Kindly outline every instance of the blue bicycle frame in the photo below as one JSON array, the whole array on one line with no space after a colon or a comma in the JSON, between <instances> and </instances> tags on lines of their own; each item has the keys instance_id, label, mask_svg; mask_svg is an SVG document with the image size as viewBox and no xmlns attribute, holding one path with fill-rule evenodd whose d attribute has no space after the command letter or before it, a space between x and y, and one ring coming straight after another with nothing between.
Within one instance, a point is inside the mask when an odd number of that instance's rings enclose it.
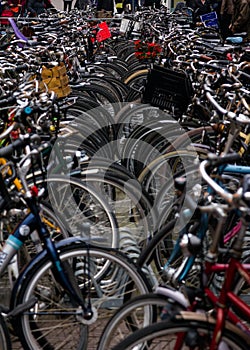
<instances>
[{"instance_id":1,"label":"blue bicycle frame","mask_svg":"<svg viewBox=\"0 0 250 350\"><path fill-rule=\"evenodd\" d=\"M70 295L83 309L85 312L86 308L84 302L79 296L77 292L74 288L66 273L62 263L60 260L58 252L55 245L45 224L43 223L39 214L39 209L36 203L35 204L36 198L29 198L27 201L29 208L30 206L31 211L22 221L8 238L5 242L0 253L0 276L1 276L17 252L22 246L31 233L36 230L39 234L39 238L43 241L45 248L47 255L48 253L54 267L53 272L56 279L61 285Z\"/></svg>"},{"instance_id":2,"label":"blue bicycle frame","mask_svg":"<svg viewBox=\"0 0 250 350\"><path fill-rule=\"evenodd\" d=\"M218 174L226 174L230 175L239 174L239 175L250 174L250 166L246 166L236 165L227 164L219 167L218 170ZM193 265L194 261L196 257L194 255L186 257L180 268L176 275L176 282L179 283L183 282L187 277L189 272ZM171 254L163 269L166 270L170 267L170 263L171 265L181 253L181 249L180 245L181 239L184 233L189 233L185 231L187 230L185 226L184 228L180 233L178 239L177 239ZM206 234L208 227L208 216L206 213L202 213L200 219L200 223L198 232L197 236L202 241ZM207 191L212 193L212 190L208 188Z\"/></svg>"}]
</instances>

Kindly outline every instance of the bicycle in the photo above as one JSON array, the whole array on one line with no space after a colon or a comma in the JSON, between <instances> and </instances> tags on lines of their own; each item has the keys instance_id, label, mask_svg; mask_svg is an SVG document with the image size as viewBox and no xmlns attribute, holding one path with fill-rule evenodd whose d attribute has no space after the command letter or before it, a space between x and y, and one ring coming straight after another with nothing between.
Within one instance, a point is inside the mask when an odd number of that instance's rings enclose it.
<instances>
[{"instance_id":1,"label":"bicycle","mask_svg":"<svg viewBox=\"0 0 250 350\"><path fill-rule=\"evenodd\" d=\"M0 256L0 275L4 272L10 262L32 232L36 229L42 244L42 251L34 257L19 275L11 293L10 312L6 313L6 318L13 323L13 327L17 332L24 349L39 349L44 347L57 346L67 349L81 349L86 345L87 333L92 334L92 327L98 320L100 316L107 317L133 293L146 293L150 288L142 275L128 258L116 249L97 247L90 245L87 238L75 237L65 239L55 243L42 220L39 213L37 191L29 189L24 176L29 169L30 159L39 153L37 147L21 159L17 166L12 168L12 172L16 171L22 181L24 192L24 200L30 211L4 243ZM0 150L0 157L8 158L14 150L18 150L30 142L29 136L15 141L8 146ZM8 167L12 163L8 162ZM17 308L18 312L14 312Z\"/></svg>"},{"instance_id":2,"label":"bicycle","mask_svg":"<svg viewBox=\"0 0 250 350\"><path fill-rule=\"evenodd\" d=\"M158 234L156 233L151 241L141 254L138 263L142 266L151 262L155 262L157 271L164 276L164 264L165 266L165 276L167 280L173 278L172 273L177 276L171 268L171 264L175 268L179 265L182 255L178 247L179 241L178 237L180 233L176 224L176 220L171 220L171 210L167 207L163 212L163 214L159 221L160 223L165 222L161 219L167 218L166 223L170 221L168 226L162 228ZM174 162L169 164L175 164L181 155L180 170L174 174L174 178L182 177L186 177L188 186L180 191L183 192L188 194L192 193L192 189L197 182L203 185L197 173L198 163L194 161L205 159L208 154L208 149L205 153L202 147L199 153L192 150L183 150L168 152L154 161L149 169L149 180L154 179L151 173L158 170L162 165L164 170L165 161ZM205 85L205 91L208 99L213 105L224 117L226 125L229 125L227 133L224 136L223 148L217 151L227 155L235 146L237 138L241 131L247 130L249 125L249 119L247 113L238 114L227 110L217 103L208 86ZM226 183L230 183L230 181L236 185L244 174L249 173L249 166L245 165L243 156L247 156L248 138L245 136L245 141L236 146L242 156L236 165L228 164L218 169L217 177ZM156 197L160 204L165 202L175 205L174 201L175 197L173 193L175 189L173 179L164 184ZM199 233L200 237L204 237L207 226L207 222L205 218ZM176 286L187 277L187 271L177 278L173 284ZM177 147L181 145L177 139L172 146ZM180 141L185 142L185 137L180 136ZM189 215L194 214L195 206L194 207ZM168 267L172 271L168 277ZM194 263L189 262L189 268ZM180 203L180 198L176 201ZM188 141L188 134L186 138ZM177 239L176 243L173 242Z\"/></svg>"},{"instance_id":3,"label":"bicycle","mask_svg":"<svg viewBox=\"0 0 250 350\"><path fill-rule=\"evenodd\" d=\"M161 280L165 281L177 288L184 284L198 288L201 284L197 284L200 263L194 261L198 254L202 257L201 246L196 247L192 247L192 252L188 256L180 254L182 243L182 238L186 231L191 235L195 233L198 239L203 240L209 228L208 215L205 211L203 214L193 217L191 222L188 226L185 222L181 225L182 230L178 231L178 225L176 225L176 219L172 220L155 235L141 254L138 260L139 266L144 266L143 270L150 279L156 273L161 274ZM157 317L161 311L164 300L168 299L166 304L170 302L170 306L175 305L175 311L187 309L191 307L191 303L183 296L177 298L177 290L175 295L170 293L168 288L157 287L159 282L156 278L155 284L156 292L153 301L150 295L141 298L133 299L121 308L110 320L102 336L102 339L99 344L100 349L108 349L111 344L115 344L119 336L121 327L123 330L122 334L130 334L132 331L154 322L159 319ZM221 224L225 227L219 231L227 232L221 240L225 251L229 250L234 241L242 228L241 222L235 221L239 217L232 211L227 225L220 217ZM240 173L241 175L249 173L249 167L245 167L225 164L218 172L219 175ZM223 288L221 272L219 268L213 279L210 276L210 286L215 292ZM188 196L188 202L190 206L186 211L185 217L188 221L191 216L187 215L187 211L194 210L197 204ZM245 246L242 248L244 261L248 263L248 242L246 236ZM183 193L185 184L182 179L178 185L178 178L176 178L178 191ZM231 161L240 159L239 155L229 155L226 159ZM237 283L235 291L239 292L243 286L243 281ZM151 267L147 266L154 260L155 266ZM117 336L111 338L108 334L117 334ZM178 205L182 206L182 202L180 197ZM183 215L185 210L178 215ZM173 242L176 236L176 243ZM210 242L205 237L205 241ZM197 219L198 223L194 224ZM190 245L192 244L190 237ZM218 182L218 175L216 178Z\"/></svg>"},{"instance_id":4,"label":"bicycle","mask_svg":"<svg viewBox=\"0 0 250 350\"><path fill-rule=\"evenodd\" d=\"M163 348L178 349L195 349L248 349L250 342L250 335L248 322L250 313L249 305L236 294L245 282L248 286L250 282L250 264L241 262L242 254L242 246L246 230L249 225L249 175L244 176L244 182L237 192L229 193L216 182L208 173L214 168L231 160L232 156L217 157L213 155L201 163L200 167L201 175L209 185L225 202L213 202L205 206L200 205L199 210L205 213L214 213L219 220L210 246L204 260L204 268L201 273L202 284L201 289L193 290L192 303L193 312L173 311L167 322L162 321L136 331L112 349L131 349L135 348L140 349ZM232 246L222 252L229 254L228 263L221 263L217 259L221 251L219 243L223 232L222 228L228 215L234 208L241 212L241 227ZM213 274L222 271L226 273L220 290L216 295L209 286L209 282ZM185 234L182 239L182 249L190 254L201 244L193 238L192 234ZM235 288L235 281L241 280Z\"/></svg>"}]
</instances>

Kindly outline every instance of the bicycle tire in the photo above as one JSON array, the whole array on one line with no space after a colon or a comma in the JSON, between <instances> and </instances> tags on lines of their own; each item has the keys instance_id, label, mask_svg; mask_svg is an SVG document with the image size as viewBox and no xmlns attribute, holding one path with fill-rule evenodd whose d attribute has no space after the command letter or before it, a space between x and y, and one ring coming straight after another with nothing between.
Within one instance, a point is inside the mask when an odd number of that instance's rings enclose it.
<instances>
[{"instance_id":1,"label":"bicycle tire","mask_svg":"<svg viewBox=\"0 0 250 350\"><path fill-rule=\"evenodd\" d=\"M96 241L99 245L117 248L119 245L119 237L118 224L115 216L110 206L100 193L97 193L93 187L89 184L85 184L77 178L59 175L48 174L47 179L43 179L38 172L35 180L37 184L43 183L46 189L44 200L50 204L56 216L57 216L71 236L77 236L85 234L92 243ZM30 184L34 183L32 176L29 180Z\"/></svg>"},{"instance_id":2,"label":"bicycle tire","mask_svg":"<svg viewBox=\"0 0 250 350\"><path fill-rule=\"evenodd\" d=\"M8 328L2 315L0 313L0 349L3 350L10 350L12 349L10 336L9 333Z\"/></svg>"},{"instance_id":3,"label":"bicycle tire","mask_svg":"<svg viewBox=\"0 0 250 350\"><path fill-rule=\"evenodd\" d=\"M105 100L109 102L109 103L116 104L120 102L118 98L115 94L113 94L111 90L107 89L108 88L104 89L100 86L95 83L89 82L91 83L86 83L82 88L82 92L86 93L90 96L92 97L103 105L105 105ZM98 95L102 96L101 97L101 99L98 98Z\"/></svg>"},{"instance_id":4,"label":"bicycle tire","mask_svg":"<svg viewBox=\"0 0 250 350\"><path fill-rule=\"evenodd\" d=\"M115 214L118 224L119 229L123 228L127 228L131 230L131 238L133 238L134 244L138 247L142 247L145 243L150 235L154 232L157 220L157 212L154 207L152 202L138 182L135 178L119 175L119 178L107 172L104 177L102 174L86 173L87 174L82 173L81 179L83 183L94 188L96 192L102 194L106 201L110 206Z\"/></svg>"},{"instance_id":5,"label":"bicycle tire","mask_svg":"<svg viewBox=\"0 0 250 350\"><path fill-rule=\"evenodd\" d=\"M73 270L76 282L84 295L84 288L90 283L90 288L86 291L89 293L92 309L96 311L92 320L86 321L79 313L79 307L71 303L65 292L54 279L49 256L44 251L33 260L19 277L12 294L11 307L24 303L34 295L37 299L36 305L28 311L18 316L13 321L13 325L18 332L19 338L25 350L52 349L58 348L67 350L76 349L87 349L87 344L98 343L98 333L109 319L113 312L134 294L144 294L150 292L150 288L140 270L123 254L116 250L102 248L88 245L81 239L74 238L63 240L56 245L61 259L65 264L66 260Z\"/></svg>"},{"instance_id":6,"label":"bicycle tire","mask_svg":"<svg viewBox=\"0 0 250 350\"><path fill-rule=\"evenodd\" d=\"M109 350L128 335L140 328L145 327L153 323L160 321L160 314L162 310L167 304L169 300L167 297L162 295L153 293L148 294L139 296L132 299L126 303L120 308L117 311L110 319L103 331L98 344L97 350Z\"/></svg>"},{"instance_id":7,"label":"bicycle tire","mask_svg":"<svg viewBox=\"0 0 250 350\"><path fill-rule=\"evenodd\" d=\"M123 77L125 85L132 86L136 80L137 83L138 79L146 79L149 71L149 69L140 69L142 70L137 70L131 73L130 71L124 78Z\"/></svg>"},{"instance_id":8,"label":"bicycle tire","mask_svg":"<svg viewBox=\"0 0 250 350\"><path fill-rule=\"evenodd\" d=\"M176 246L181 231L180 222L175 217L175 209L174 211L169 213L169 219L154 235L147 245L142 251L137 261L138 266L144 270L149 282L153 279L159 284L167 284L175 288L184 281L187 286L199 288L200 286L200 266L199 257L192 257L190 261L182 254L181 249ZM175 275L182 263L188 264L188 272L183 276ZM194 220L190 221L188 227L192 226Z\"/></svg>"},{"instance_id":9,"label":"bicycle tire","mask_svg":"<svg viewBox=\"0 0 250 350\"><path fill-rule=\"evenodd\" d=\"M114 124L114 120L110 113L98 102L92 98L83 93L82 91L78 90L73 90L71 94L72 97L77 97L77 101L72 105L78 108L78 106L80 110L87 111L90 113L93 113L94 108L98 108L99 116L98 120L99 121L95 120L95 123L101 123L101 126L112 125Z\"/></svg>"},{"instance_id":10,"label":"bicycle tire","mask_svg":"<svg viewBox=\"0 0 250 350\"><path fill-rule=\"evenodd\" d=\"M116 161L112 161L111 159L107 159L102 157L93 157L93 159L88 160L80 162L80 166L82 173L90 171L94 169L96 169L96 173L101 173L105 174L108 173L112 174L117 177L121 176L122 177L126 177L131 180L137 180L133 175L132 173L128 171L126 167Z\"/></svg>"},{"instance_id":11,"label":"bicycle tire","mask_svg":"<svg viewBox=\"0 0 250 350\"><path fill-rule=\"evenodd\" d=\"M206 315L202 317L195 313L181 312L180 316L175 318L174 321L160 322L138 330L116 346L111 349L114 350L130 350L134 349L141 350L159 349L170 350L174 349L178 350L183 349L187 350L190 349L204 350L209 348L210 340L215 326L214 321ZM230 324L227 324L222 331L222 341L232 350L245 350L249 349L250 341L239 329Z\"/></svg>"},{"instance_id":12,"label":"bicycle tire","mask_svg":"<svg viewBox=\"0 0 250 350\"><path fill-rule=\"evenodd\" d=\"M86 146L87 149L92 149L93 154L99 151L108 158L112 156L112 150L109 144L108 135L105 135L107 130L103 129L99 129L93 126L86 122L84 126L82 121L75 119L70 122L69 125L71 129L75 130L74 137L67 137L65 143L66 147L65 148L69 150L72 149L72 154L76 150L80 150L84 151Z\"/></svg>"},{"instance_id":13,"label":"bicycle tire","mask_svg":"<svg viewBox=\"0 0 250 350\"><path fill-rule=\"evenodd\" d=\"M119 114L116 118L117 122L116 123L116 131L117 145L119 152L122 158L122 150L125 146L124 143L127 143L127 139L131 137L136 130L141 127L147 127L148 123L153 122L153 119L157 124L157 121L167 119L167 114L163 115L163 112L156 107L153 107L149 105L143 104L127 104L130 105L126 108L124 108L124 112Z\"/></svg>"},{"instance_id":14,"label":"bicycle tire","mask_svg":"<svg viewBox=\"0 0 250 350\"><path fill-rule=\"evenodd\" d=\"M90 84L88 83L78 88L73 86L72 85L72 90L78 90L78 89L83 93L97 102L102 106L106 108L113 117L117 112L118 112L120 107L119 106L120 101L109 91L102 88L95 84Z\"/></svg>"},{"instance_id":15,"label":"bicycle tire","mask_svg":"<svg viewBox=\"0 0 250 350\"><path fill-rule=\"evenodd\" d=\"M139 181L148 193L156 200L157 197L156 205L157 205L159 211L164 198L164 193L168 195L169 187L173 189L173 180L176 176L180 176L186 173L187 174L191 175L190 180L192 177L192 169L198 169L198 163L196 166L196 161L202 159L202 160L207 158L207 150L198 146L192 145L192 149L190 150L181 149L163 154L154 159L151 163L147 164L138 176ZM197 171L197 183L201 183L200 178Z\"/></svg>"},{"instance_id":16,"label":"bicycle tire","mask_svg":"<svg viewBox=\"0 0 250 350\"><path fill-rule=\"evenodd\" d=\"M97 152L101 156L105 157L108 159L114 159L114 153L111 144L110 140L108 139L109 135L107 135L107 131L105 128L99 129L93 126L89 126L87 122L84 126L83 121L79 123L79 120L75 120L70 123L69 126L71 129L75 130L75 134L70 137L65 137L64 143L65 147L64 152L68 153L74 156L76 150L88 154L94 156ZM60 139L57 141L60 143Z\"/></svg>"},{"instance_id":17,"label":"bicycle tire","mask_svg":"<svg viewBox=\"0 0 250 350\"><path fill-rule=\"evenodd\" d=\"M164 120L162 121L158 120L140 125L135 128L124 142L122 149L120 150L121 158L125 160L124 165L133 173L138 176L144 168L150 161L145 160L148 158L148 154L152 154L153 150L155 153L153 159L158 156L159 156L160 152L156 147L156 145L151 138L155 137L161 144L170 144L173 140L178 131L176 125L170 122Z\"/></svg>"},{"instance_id":18,"label":"bicycle tire","mask_svg":"<svg viewBox=\"0 0 250 350\"><path fill-rule=\"evenodd\" d=\"M148 72L148 69L143 69L141 70L137 70L133 73L130 72L125 78L124 76L124 83L129 87L129 91L126 97L126 101L128 102L132 102L138 99L140 99L141 101L143 90L146 84Z\"/></svg>"},{"instance_id":19,"label":"bicycle tire","mask_svg":"<svg viewBox=\"0 0 250 350\"><path fill-rule=\"evenodd\" d=\"M83 103L79 102L77 105L75 104L68 108L67 109L66 118L65 116L66 122L69 120L71 121L72 119L77 122L85 122L92 123L92 127L99 128L104 128L114 124L114 122L111 117L112 116L108 115L107 111L101 107L101 106L86 110L86 105ZM98 111L98 119L95 114L94 111ZM105 111L106 115L102 115Z\"/></svg>"},{"instance_id":20,"label":"bicycle tire","mask_svg":"<svg viewBox=\"0 0 250 350\"><path fill-rule=\"evenodd\" d=\"M93 83L103 87L104 89L106 88L120 101L122 101L123 97L123 96L118 88L117 90L117 85L115 83L120 81L118 78L114 77L105 76L104 74L99 74L102 76L94 75L90 74L89 76L84 76L80 79L83 81Z\"/></svg>"},{"instance_id":21,"label":"bicycle tire","mask_svg":"<svg viewBox=\"0 0 250 350\"><path fill-rule=\"evenodd\" d=\"M106 63L102 63L103 66L105 70L106 70L114 76L115 78L120 79L127 73L127 70L125 70L120 66L114 62L110 62L108 63L104 62Z\"/></svg>"}]
</instances>

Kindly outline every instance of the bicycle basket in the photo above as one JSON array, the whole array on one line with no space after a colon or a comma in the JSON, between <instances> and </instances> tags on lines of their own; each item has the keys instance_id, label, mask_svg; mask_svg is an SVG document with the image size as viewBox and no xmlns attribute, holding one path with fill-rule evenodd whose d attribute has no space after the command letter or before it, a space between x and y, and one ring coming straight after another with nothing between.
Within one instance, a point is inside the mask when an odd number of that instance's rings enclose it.
<instances>
[{"instance_id":1,"label":"bicycle basket","mask_svg":"<svg viewBox=\"0 0 250 350\"><path fill-rule=\"evenodd\" d=\"M185 111L191 99L192 93L192 88L191 83L188 77L184 72L180 71L175 71L168 68L163 67L154 65L152 69L148 73L146 85L143 94L142 101L145 103L149 103L152 105L171 112L174 110L176 111L178 110L182 113Z\"/></svg>"}]
</instances>

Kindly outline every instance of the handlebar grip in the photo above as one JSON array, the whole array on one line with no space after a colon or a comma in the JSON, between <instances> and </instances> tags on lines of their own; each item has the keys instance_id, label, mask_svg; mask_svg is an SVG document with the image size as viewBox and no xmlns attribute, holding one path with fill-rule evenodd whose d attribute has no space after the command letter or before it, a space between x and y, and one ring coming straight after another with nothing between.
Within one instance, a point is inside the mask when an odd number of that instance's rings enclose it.
<instances>
[{"instance_id":1,"label":"handlebar grip","mask_svg":"<svg viewBox=\"0 0 250 350\"><path fill-rule=\"evenodd\" d=\"M27 64L24 64L16 66L15 71L18 72L27 71L29 69L29 65Z\"/></svg>"},{"instance_id":2,"label":"handlebar grip","mask_svg":"<svg viewBox=\"0 0 250 350\"><path fill-rule=\"evenodd\" d=\"M16 101L16 97L11 96L6 98L0 99L0 107L9 106L15 103Z\"/></svg>"},{"instance_id":3,"label":"handlebar grip","mask_svg":"<svg viewBox=\"0 0 250 350\"><path fill-rule=\"evenodd\" d=\"M232 153L230 154L229 154L222 156L219 157L219 156L213 154L209 154L208 157L208 166L216 167L220 165L231 163L235 162L241 159L241 158L240 154L236 153Z\"/></svg>"},{"instance_id":4,"label":"handlebar grip","mask_svg":"<svg viewBox=\"0 0 250 350\"><path fill-rule=\"evenodd\" d=\"M13 151L23 147L27 144L27 139L18 139L12 142L12 143L5 147L0 149L0 158L8 158L13 152Z\"/></svg>"}]
</instances>

